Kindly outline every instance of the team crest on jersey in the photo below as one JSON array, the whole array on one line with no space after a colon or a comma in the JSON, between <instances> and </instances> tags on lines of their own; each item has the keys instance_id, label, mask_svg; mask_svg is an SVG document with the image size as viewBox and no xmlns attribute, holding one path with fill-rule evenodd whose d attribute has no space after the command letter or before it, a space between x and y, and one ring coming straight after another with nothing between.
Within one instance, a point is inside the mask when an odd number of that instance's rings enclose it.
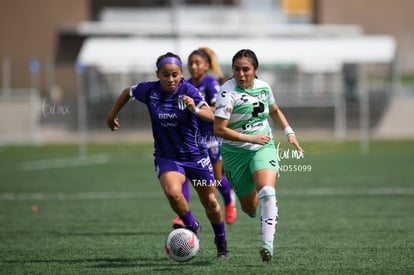
<instances>
[{"instance_id":1,"label":"team crest on jersey","mask_svg":"<svg viewBox=\"0 0 414 275\"><path fill-rule=\"evenodd\" d=\"M181 99L179 99L178 102L178 107L180 110L184 110L186 107L186 106L183 100Z\"/></svg>"},{"instance_id":2,"label":"team crest on jersey","mask_svg":"<svg viewBox=\"0 0 414 275\"><path fill-rule=\"evenodd\" d=\"M266 90L264 90L264 89L260 91L260 95L259 98L262 99L266 98L267 95Z\"/></svg>"}]
</instances>

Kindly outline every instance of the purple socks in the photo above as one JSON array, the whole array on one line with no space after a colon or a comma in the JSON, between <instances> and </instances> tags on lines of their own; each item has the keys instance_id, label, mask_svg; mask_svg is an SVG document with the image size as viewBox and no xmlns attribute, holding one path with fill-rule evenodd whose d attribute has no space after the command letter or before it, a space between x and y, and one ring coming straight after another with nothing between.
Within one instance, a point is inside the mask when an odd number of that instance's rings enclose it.
<instances>
[{"instance_id":1,"label":"purple socks","mask_svg":"<svg viewBox=\"0 0 414 275\"><path fill-rule=\"evenodd\" d=\"M226 238L225 227L224 222L219 223L221 224L212 224L213 229L214 231L215 239L216 243L221 243L226 242Z\"/></svg>"},{"instance_id":2,"label":"purple socks","mask_svg":"<svg viewBox=\"0 0 414 275\"><path fill-rule=\"evenodd\" d=\"M195 219L190 210L186 214L178 216L180 217L180 218L189 230L195 231L196 228L197 230L198 224Z\"/></svg>"}]
</instances>

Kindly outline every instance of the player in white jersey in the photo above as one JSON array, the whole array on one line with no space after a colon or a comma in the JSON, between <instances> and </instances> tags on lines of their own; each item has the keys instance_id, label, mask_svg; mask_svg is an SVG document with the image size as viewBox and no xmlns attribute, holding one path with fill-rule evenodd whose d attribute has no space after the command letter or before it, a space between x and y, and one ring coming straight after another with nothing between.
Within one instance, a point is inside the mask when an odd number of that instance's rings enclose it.
<instances>
[{"instance_id":1,"label":"player in white jersey","mask_svg":"<svg viewBox=\"0 0 414 275\"><path fill-rule=\"evenodd\" d=\"M223 138L221 149L226 176L231 183L239 199L243 211L252 217L256 216L259 203L260 201L261 217L262 245L260 249L260 254L263 262L270 262L273 256L273 243L278 221L278 210L275 187L279 167L278 160L271 129L268 120L269 116L277 125L283 129L290 143L294 145L299 152L303 154L304 152L286 118L277 105L271 88L266 82L257 79L258 61L254 52L248 49L243 49L236 53L232 61L233 77L222 85L220 93L217 97L216 104L214 126L214 134Z\"/></svg>"}]
</instances>

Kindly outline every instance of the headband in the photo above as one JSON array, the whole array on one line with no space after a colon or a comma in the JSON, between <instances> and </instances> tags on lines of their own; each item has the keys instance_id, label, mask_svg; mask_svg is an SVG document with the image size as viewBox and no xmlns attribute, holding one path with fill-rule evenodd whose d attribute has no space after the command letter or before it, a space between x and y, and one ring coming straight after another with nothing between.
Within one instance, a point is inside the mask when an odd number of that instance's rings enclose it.
<instances>
[{"instance_id":1,"label":"headband","mask_svg":"<svg viewBox=\"0 0 414 275\"><path fill-rule=\"evenodd\" d=\"M182 68L182 64L180 60L178 58L174 57L165 57L157 64L157 68L158 70L163 66L167 64L174 64Z\"/></svg>"}]
</instances>

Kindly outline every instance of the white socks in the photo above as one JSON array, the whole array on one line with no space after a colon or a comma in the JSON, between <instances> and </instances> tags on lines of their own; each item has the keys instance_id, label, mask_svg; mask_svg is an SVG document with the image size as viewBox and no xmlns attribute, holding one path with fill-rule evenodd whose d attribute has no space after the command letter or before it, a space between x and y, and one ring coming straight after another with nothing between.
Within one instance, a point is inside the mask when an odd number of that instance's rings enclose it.
<instances>
[{"instance_id":1,"label":"white socks","mask_svg":"<svg viewBox=\"0 0 414 275\"><path fill-rule=\"evenodd\" d=\"M278 219L278 209L275 188L270 186L265 186L260 189L258 194L260 202L261 210L261 221L262 239L263 243L268 245L269 247L273 249L273 245L274 237L276 230Z\"/></svg>"}]
</instances>

